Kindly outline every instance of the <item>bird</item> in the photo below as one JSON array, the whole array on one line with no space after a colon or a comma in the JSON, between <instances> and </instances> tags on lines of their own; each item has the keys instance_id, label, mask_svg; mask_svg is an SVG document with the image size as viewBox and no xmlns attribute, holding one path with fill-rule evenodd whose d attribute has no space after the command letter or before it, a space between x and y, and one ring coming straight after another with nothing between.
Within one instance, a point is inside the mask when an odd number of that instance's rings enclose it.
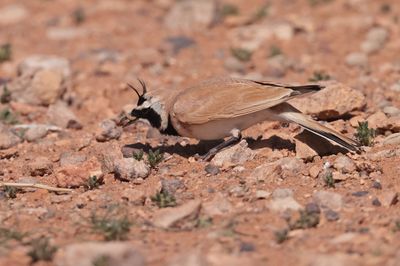
<instances>
[{"instance_id":1,"label":"bird","mask_svg":"<svg viewBox=\"0 0 400 266\"><path fill-rule=\"evenodd\" d=\"M323 89L324 86L316 84L293 85L264 81L227 77L209 79L187 88L175 94L171 93L167 99L149 93L144 81L138 79L142 87L142 93L132 85L127 84L138 96L137 104L130 113L122 117L118 124L125 127L141 118L147 120L151 126L158 129L162 134L180 136L203 140L219 140L229 138L208 151L201 159L208 160L223 149L240 141L242 137L242 131L258 123L265 121L276 121L296 123L305 129L342 147L351 152L358 152L360 144L356 141L314 120L287 102L288 100L299 97L306 97Z\"/></svg>"}]
</instances>

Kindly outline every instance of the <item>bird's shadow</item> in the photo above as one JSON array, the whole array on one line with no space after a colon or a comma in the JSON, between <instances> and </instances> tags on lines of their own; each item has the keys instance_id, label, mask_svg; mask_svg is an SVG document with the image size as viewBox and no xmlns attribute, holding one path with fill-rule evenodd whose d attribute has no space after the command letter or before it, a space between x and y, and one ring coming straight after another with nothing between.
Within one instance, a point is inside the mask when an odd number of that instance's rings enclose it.
<instances>
[{"instance_id":1,"label":"bird's shadow","mask_svg":"<svg viewBox=\"0 0 400 266\"><path fill-rule=\"evenodd\" d=\"M174 145L166 145L155 148L149 144L137 143L126 145L122 148L129 152L124 153L125 156L129 156L132 150L132 157L135 151L142 150L147 153L150 150L154 150L156 149L163 153L176 154L186 158L194 156L198 154L202 155L207 153L211 149L223 141L221 139L216 141L200 141L196 144L189 144L184 146L179 143L175 143ZM333 144L327 140L317 135L311 133L307 131L303 131L294 138L306 144L319 155L322 156L333 154L349 152L345 149ZM288 139L284 139L276 135L274 135L266 139L258 138L256 139L248 137L244 139L248 142L250 148L254 150L269 148L273 150L284 150L295 151L296 147L295 143Z\"/></svg>"}]
</instances>

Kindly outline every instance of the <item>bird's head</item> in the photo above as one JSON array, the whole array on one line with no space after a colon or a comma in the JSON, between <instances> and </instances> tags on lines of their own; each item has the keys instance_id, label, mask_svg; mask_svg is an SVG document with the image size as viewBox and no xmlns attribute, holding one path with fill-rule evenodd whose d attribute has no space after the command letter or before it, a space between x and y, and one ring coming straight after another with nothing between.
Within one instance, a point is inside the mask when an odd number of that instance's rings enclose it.
<instances>
[{"instance_id":1,"label":"bird's head","mask_svg":"<svg viewBox=\"0 0 400 266\"><path fill-rule=\"evenodd\" d=\"M160 100L156 97L152 96L148 94L146 85L143 81L139 79L139 83L141 84L142 88L142 93L140 94L138 90L132 85L128 84L129 87L137 94L138 98L137 104L135 108L133 108L129 115L126 115L121 119L119 124L124 127L129 125L133 123L139 119L139 118L147 120L153 127L158 129L161 131L167 128L168 124L168 114Z\"/></svg>"}]
</instances>

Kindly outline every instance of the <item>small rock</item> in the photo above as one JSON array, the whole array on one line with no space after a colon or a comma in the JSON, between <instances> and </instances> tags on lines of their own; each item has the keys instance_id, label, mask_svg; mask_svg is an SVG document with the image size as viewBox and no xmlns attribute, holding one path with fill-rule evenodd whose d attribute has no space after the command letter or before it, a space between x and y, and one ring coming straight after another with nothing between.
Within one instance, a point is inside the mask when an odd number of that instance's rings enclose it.
<instances>
[{"instance_id":1,"label":"small rock","mask_svg":"<svg viewBox=\"0 0 400 266\"><path fill-rule=\"evenodd\" d=\"M125 181L130 181L139 178L145 178L149 175L150 171L150 168L146 165L144 161L138 161L133 158L124 158L116 161L114 170L116 178Z\"/></svg>"},{"instance_id":2,"label":"small rock","mask_svg":"<svg viewBox=\"0 0 400 266\"><path fill-rule=\"evenodd\" d=\"M24 136L23 134L24 139L28 141L29 142L33 142L37 140L45 137L48 133L48 127L45 125L36 125L31 127L26 130Z\"/></svg>"},{"instance_id":3,"label":"small rock","mask_svg":"<svg viewBox=\"0 0 400 266\"><path fill-rule=\"evenodd\" d=\"M286 22L278 22L274 23L254 24L249 26L237 27L236 29L232 30L229 37L230 39L231 46L244 49L251 51L255 51L267 40L271 38L275 37L283 41L287 41L293 38L294 32L294 27L290 23Z\"/></svg>"},{"instance_id":4,"label":"small rock","mask_svg":"<svg viewBox=\"0 0 400 266\"><path fill-rule=\"evenodd\" d=\"M340 194L332 192L326 191L318 191L313 194L313 198L316 203L323 209L326 208L330 209L334 211L339 211L341 210L343 206L343 202L342 197Z\"/></svg>"},{"instance_id":5,"label":"small rock","mask_svg":"<svg viewBox=\"0 0 400 266\"><path fill-rule=\"evenodd\" d=\"M270 197L271 193L267 191L263 190L257 190L256 193L256 198L259 199L266 199Z\"/></svg>"},{"instance_id":6,"label":"small rock","mask_svg":"<svg viewBox=\"0 0 400 266\"><path fill-rule=\"evenodd\" d=\"M32 161L28 162L27 167L28 172L33 176L42 176L50 174L53 172L53 166L51 161L46 157L35 157Z\"/></svg>"},{"instance_id":7,"label":"small rock","mask_svg":"<svg viewBox=\"0 0 400 266\"><path fill-rule=\"evenodd\" d=\"M338 181L343 181L347 179L349 177L345 174L343 174L339 172L334 171L336 172L332 172L332 176L333 180Z\"/></svg>"},{"instance_id":8,"label":"small rock","mask_svg":"<svg viewBox=\"0 0 400 266\"><path fill-rule=\"evenodd\" d=\"M65 103L61 102L57 102L56 104L52 105L48 108L47 115L50 122L51 123L61 127L64 128L80 129L83 127L82 126L78 119L73 112L69 109Z\"/></svg>"},{"instance_id":9,"label":"small rock","mask_svg":"<svg viewBox=\"0 0 400 266\"><path fill-rule=\"evenodd\" d=\"M288 189L277 189L273 192L272 197L273 197L272 201L268 204L268 206L271 210L279 212L283 212L288 210L297 211L303 209L303 207L293 198L293 194L292 190Z\"/></svg>"},{"instance_id":10,"label":"small rock","mask_svg":"<svg viewBox=\"0 0 400 266\"><path fill-rule=\"evenodd\" d=\"M328 120L337 119L353 111L360 110L365 106L366 102L365 96L361 92L339 83L333 81L330 81L322 83L325 87L324 89L308 97L306 101L299 99L290 100L290 103L303 112L310 114L321 120ZM346 98L342 96L346 94Z\"/></svg>"},{"instance_id":11,"label":"small rock","mask_svg":"<svg viewBox=\"0 0 400 266\"><path fill-rule=\"evenodd\" d=\"M112 119L109 119L102 121L101 124L100 123L101 131L97 134L96 139L96 140L100 142L105 142L114 139L119 139L122 133L122 128L117 126L115 122L116 121L110 120Z\"/></svg>"},{"instance_id":12,"label":"small rock","mask_svg":"<svg viewBox=\"0 0 400 266\"><path fill-rule=\"evenodd\" d=\"M384 113L390 117L396 116L400 115L400 109L396 107L392 106L385 106L382 110Z\"/></svg>"},{"instance_id":13,"label":"small rock","mask_svg":"<svg viewBox=\"0 0 400 266\"><path fill-rule=\"evenodd\" d=\"M220 173L220 171L219 167L212 164L208 164L205 166L205 170L208 174L215 175L216 175Z\"/></svg>"},{"instance_id":14,"label":"small rock","mask_svg":"<svg viewBox=\"0 0 400 266\"><path fill-rule=\"evenodd\" d=\"M196 219L199 213L201 206L201 200L192 200L180 206L171 208L165 208L158 211L154 214L153 223L156 226L165 229L176 226L180 222L184 220L191 220Z\"/></svg>"},{"instance_id":15,"label":"small rock","mask_svg":"<svg viewBox=\"0 0 400 266\"><path fill-rule=\"evenodd\" d=\"M361 50L365 53L370 54L378 51L383 47L386 42L388 38L388 31L384 28L380 27L376 27L374 28L373 28L368 32L366 40L361 44Z\"/></svg>"},{"instance_id":16,"label":"small rock","mask_svg":"<svg viewBox=\"0 0 400 266\"><path fill-rule=\"evenodd\" d=\"M383 112L379 111L375 113L368 117L367 121L370 128L373 128L384 132L385 131L389 130L393 132L399 132L400 130L400 118L398 117L387 117Z\"/></svg>"},{"instance_id":17,"label":"small rock","mask_svg":"<svg viewBox=\"0 0 400 266\"><path fill-rule=\"evenodd\" d=\"M352 196L358 197L362 197L368 195L369 192L367 191L356 191L358 192L354 192L353 191Z\"/></svg>"},{"instance_id":18,"label":"small rock","mask_svg":"<svg viewBox=\"0 0 400 266\"><path fill-rule=\"evenodd\" d=\"M78 265L82 266L103 265L135 266L145 266L145 259L141 253L131 243L125 242L82 242L84 243L71 244L64 247L57 252L54 260L56 266L73 266Z\"/></svg>"},{"instance_id":19,"label":"small rock","mask_svg":"<svg viewBox=\"0 0 400 266\"><path fill-rule=\"evenodd\" d=\"M285 188L278 188L280 189L275 189L273 193L272 194L273 199L277 199L289 197L293 197L293 191L291 189Z\"/></svg>"},{"instance_id":20,"label":"small rock","mask_svg":"<svg viewBox=\"0 0 400 266\"><path fill-rule=\"evenodd\" d=\"M320 166L316 165L314 165L310 167L309 171L309 175L313 178L317 178L322 169L321 170Z\"/></svg>"},{"instance_id":21,"label":"small rock","mask_svg":"<svg viewBox=\"0 0 400 266\"><path fill-rule=\"evenodd\" d=\"M219 167L227 167L235 165L242 164L249 160L251 160L254 158L255 154L248 146L246 140L242 140L237 144L233 146L223 150L216 154L212 160L211 163Z\"/></svg>"},{"instance_id":22,"label":"small rock","mask_svg":"<svg viewBox=\"0 0 400 266\"><path fill-rule=\"evenodd\" d=\"M389 192L385 192L380 198L380 201L384 207L389 207L396 204L398 201L398 193L393 191L387 191Z\"/></svg>"},{"instance_id":23,"label":"small rock","mask_svg":"<svg viewBox=\"0 0 400 266\"><path fill-rule=\"evenodd\" d=\"M86 161L87 159L86 155L74 152L65 152L60 155L60 165L61 167L74 165L78 165Z\"/></svg>"},{"instance_id":24,"label":"small rock","mask_svg":"<svg viewBox=\"0 0 400 266\"><path fill-rule=\"evenodd\" d=\"M345 61L349 66L364 67L366 67L368 64L368 58L366 54L358 52L354 52L347 55Z\"/></svg>"},{"instance_id":25,"label":"small rock","mask_svg":"<svg viewBox=\"0 0 400 266\"><path fill-rule=\"evenodd\" d=\"M230 213L233 211L233 206L227 198L227 197L220 193L216 193L216 194L212 200L208 202L203 203L202 207L202 211L208 216L212 217L217 216L219 216Z\"/></svg>"},{"instance_id":26,"label":"small rock","mask_svg":"<svg viewBox=\"0 0 400 266\"><path fill-rule=\"evenodd\" d=\"M374 181L372 185L372 188L380 190L382 189L382 186L380 182L376 181Z\"/></svg>"},{"instance_id":27,"label":"small rock","mask_svg":"<svg viewBox=\"0 0 400 266\"><path fill-rule=\"evenodd\" d=\"M305 209L306 213L311 214L320 214L321 212L321 211L319 207L316 203L312 202L307 204L306 203Z\"/></svg>"},{"instance_id":28,"label":"small rock","mask_svg":"<svg viewBox=\"0 0 400 266\"><path fill-rule=\"evenodd\" d=\"M392 134L388 136L383 140L383 144L386 145L396 145L400 144L400 133L395 133L393 134Z\"/></svg>"},{"instance_id":29,"label":"small rock","mask_svg":"<svg viewBox=\"0 0 400 266\"><path fill-rule=\"evenodd\" d=\"M146 198L145 192L140 189L132 188L127 188L123 190L121 194L121 198L135 205L142 206L144 205Z\"/></svg>"},{"instance_id":30,"label":"small rock","mask_svg":"<svg viewBox=\"0 0 400 266\"><path fill-rule=\"evenodd\" d=\"M7 5L0 8L0 25L4 25L5 26L18 23L22 21L28 16L28 12L27 10L24 6L17 4L10 4L12 5Z\"/></svg>"},{"instance_id":31,"label":"small rock","mask_svg":"<svg viewBox=\"0 0 400 266\"><path fill-rule=\"evenodd\" d=\"M380 206L383 204L378 200L380 199L374 198L372 201L372 205L375 206L379 207Z\"/></svg>"},{"instance_id":32,"label":"small rock","mask_svg":"<svg viewBox=\"0 0 400 266\"><path fill-rule=\"evenodd\" d=\"M171 46L172 53L173 55L177 55L180 51L184 49L192 46L196 44L195 40L189 37L188 37L181 35L177 35L179 36L174 36L166 38L166 40L165 40L169 46Z\"/></svg>"},{"instance_id":33,"label":"small rock","mask_svg":"<svg viewBox=\"0 0 400 266\"><path fill-rule=\"evenodd\" d=\"M24 59L18 66L18 72L19 76L30 75L40 70L47 70L56 71L62 74L63 80L67 80L70 78L72 71L68 60L64 58L56 56L46 55L34 55Z\"/></svg>"},{"instance_id":34,"label":"small rock","mask_svg":"<svg viewBox=\"0 0 400 266\"><path fill-rule=\"evenodd\" d=\"M99 178L103 178L103 174L101 170L101 165L96 158L92 158L87 160L80 164L74 165L67 165L60 168L56 170L55 178L58 186L61 187L77 187L85 185L87 182L89 177L95 175Z\"/></svg>"},{"instance_id":35,"label":"small rock","mask_svg":"<svg viewBox=\"0 0 400 266\"><path fill-rule=\"evenodd\" d=\"M88 31L87 30L83 28L73 27L55 27L53 28L49 28L46 33L48 39L52 40L61 41L66 41L87 36L88 35Z\"/></svg>"},{"instance_id":36,"label":"small rock","mask_svg":"<svg viewBox=\"0 0 400 266\"><path fill-rule=\"evenodd\" d=\"M356 170L356 166L354 162L348 157L343 155L337 157L334 162L333 165L334 168L342 173L351 173L355 171Z\"/></svg>"},{"instance_id":37,"label":"small rock","mask_svg":"<svg viewBox=\"0 0 400 266\"><path fill-rule=\"evenodd\" d=\"M230 187L229 194L239 198L240 197L244 197L246 193L246 189L242 186L238 185L240 186L235 186L231 188Z\"/></svg>"},{"instance_id":38,"label":"small rock","mask_svg":"<svg viewBox=\"0 0 400 266\"><path fill-rule=\"evenodd\" d=\"M239 251L242 252L252 252L256 250L254 244L245 242L241 242L240 244Z\"/></svg>"},{"instance_id":39,"label":"small rock","mask_svg":"<svg viewBox=\"0 0 400 266\"><path fill-rule=\"evenodd\" d=\"M228 71L239 72L237 73L242 73L245 71L246 67L246 65L235 57L231 56L229 56L224 62L224 66Z\"/></svg>"},{"instance_id":40,"label":"small rock","mask_svg":"<svg viewBox=\"0 0 400 266\"><path fill-rule=\"evenodd\" d=\"M161 191L166 192L171 195L174 195L178 189L181 189L185 187L184 183L181 180L177 179L162 179L161 182Z\"/></svg>"},{"instance_id":41,"label":"small rock","mask_svg":"<svg viewBox=\"0 0 400 266\"><path fill-rule=\"evenodd\" d=\"M0 150L10 148L18 144L22 141L19 137L14 134L13 133L10 129L0 123Z\"/></svg>"},{"instance_id":42,"label":"small rock","mask_svg":"<svg viewBox=\"0 0 400 266\"><path fill-rule=\"evenodd\" d=\"M63 80L62 73L52 70L44 69L36 72L33 77L31 81L29 86L24 90L17 93L14 91L12 91L13 99L26 103L36 105L45 105L47 106L56 102L59 98L63 92L62 82Z\"/></svg>"},{"instance_id":43,"label":"small rock","mask_svg":"<svg viewBox=\"0 0 400 266\"><path fill-rule=\"evenodd\" d=\"M192 0L182 0L175 3L168 13L165 18L165 24L167 28L174 30L184 30L188 31L192 30L205 29L215 20L216 2L213 0L204 0L200 1Z\"/></svg>"}]
</instances>

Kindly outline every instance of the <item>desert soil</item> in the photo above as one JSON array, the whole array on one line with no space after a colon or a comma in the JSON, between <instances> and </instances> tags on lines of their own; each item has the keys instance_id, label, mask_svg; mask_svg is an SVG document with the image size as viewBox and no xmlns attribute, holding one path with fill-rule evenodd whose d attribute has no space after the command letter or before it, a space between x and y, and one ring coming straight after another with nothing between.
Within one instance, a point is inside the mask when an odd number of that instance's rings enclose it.
<instances>
[{"instance_id":1,"label":"desert soil","mask_svg":"<svg viewBox=\"0 0 400 266\"><path fill-rule=\"evenodd\" d=\"M67 0L0 0L0 182L38 184L71 189L65 193L46 189L3 186L0 195L0 265L400 265L400 206L398 202L400 162L400 54L400 6L397 0L366 1L358 0L246 0L181 0L93 0L89 1ZM207 78L226 76L300 84L311 82L323 83L326 88L312 96L297 100L293 104L316 119L352 138L360 130L358 122L367 121L376 134L371 146L365 146L359 154L349 153L301 130L299 126L266 121L243 132L245 139L240 143L219 153L210 163L197 159L196 154L202 154L211 146L192 139L162 135L143 120L123 129L115 125L120 115L136 105L137 97L126 84L139 85L137 77L145 81L149 91L155 95L185 88Z\"/></svg>"}]
</instances>

